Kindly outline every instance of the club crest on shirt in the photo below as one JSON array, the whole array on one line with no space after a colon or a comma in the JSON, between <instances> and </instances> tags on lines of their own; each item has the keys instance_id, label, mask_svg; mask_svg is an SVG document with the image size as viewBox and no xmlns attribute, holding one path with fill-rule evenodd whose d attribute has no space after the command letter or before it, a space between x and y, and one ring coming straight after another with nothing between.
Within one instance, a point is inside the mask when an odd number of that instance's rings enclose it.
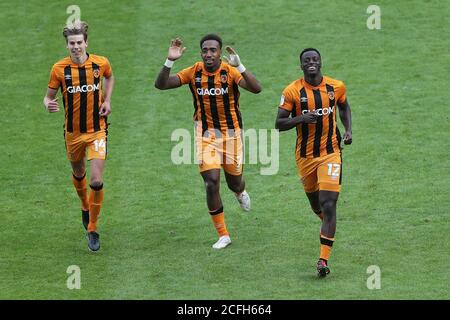
<instances>
[{"instance_id":1,"label":"club crest on shirt","mask_svg":"<svg viewBox=\"0 0 450 320\"><path fill-rule=\"evenodd\" d=\"M328 96L330 100L334 100L335 96L334 92L333 91L329 91L328 94Z\"/></svg>"},{"instance_id":2,"label":"club crest on shirt","mask_svg":"<svg viewBox=\"0 0 450 320\"><path fill-rule=\"evenodd\" d=\"M94 69L93 72L94 77L97 78L100 76L100 72L99 69Z\"/></svg>"},{"instance_id":3,"label":"club crest on shirt","mask_svg":"<svg viewBox=\"0 0 450 320\"><path fill-rule=\"evenodd\" d=\"M226 74L222 74L220 77L222 83L226 83L228 79Z\"/></svg>"}]
</instances>

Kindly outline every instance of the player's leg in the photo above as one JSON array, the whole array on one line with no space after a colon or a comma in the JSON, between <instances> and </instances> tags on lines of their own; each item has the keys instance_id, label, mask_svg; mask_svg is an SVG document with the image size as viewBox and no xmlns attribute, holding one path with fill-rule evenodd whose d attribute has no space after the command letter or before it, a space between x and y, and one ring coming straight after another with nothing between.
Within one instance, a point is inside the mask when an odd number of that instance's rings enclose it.
<instances>
[{"instance_id":1,"label":"player's leg","mask_svg":"<svg viewBox=\"0 0 450 320\"><path fill-rule=\"evenodd\" d=\"M323 221L323 214L319 202L319 188L317 174L317 170L315 170L313 164L314 160L310 160L310 161L302 163L305 167L309 165L309 171L304 170L300 173L301 175L301 181L303 185L305 192L310 203L310 206L313 212Z\"/></svg>"},{"instance_id":2,"label":"player's leg","mask_svg":"<svg viewBox=\"0 0 450 320\"><path fill-rule=\"evenodd\" d=\"M203 179L205 187L207 204L208 208L210 214L215 228L218 233L219 237L225 236L229 236L224 219L223 204L220 195L220 169L209 169L211 170L202 171L201 175Z\"/></svg>"},{"instance_id":3,"label":"player's leg","mask_svg":"<svg viewBox=\"0 0 450 320\"><path fill-rule=\"evenodd\" d=\"M248 212L251 208L251 202L250 197L246 190L245 189L245 181L242 174L238 175L234 175L225 171L225 176L227 184L229 189L234 192L236 198L240 205L242 209L243 210Z\"/></svg>"},{"instance_id":4,"label":"player's leg","mask_svg":"<svg viewBox=\"0 0 450 320\"><path fill-rule=\"evenodd\" d=\"M219 240L213 245L213 248L218 249L226 248L231 242L225 223L223 206L220 195L220 171L222 164L222 139L220 135L211 130L202 132L201 126L196 126L196 142L197 156L199 163L199 170L204 182L208 209L214 226L219 236Z\"/></svg>"},{"instance_id":5,"label":"player's leg","mask_svg":"<svg viewBox=\"0 0 450 320\"><path fill-rule=\"evenodd\" d=\"M237 135L226 138L224 143L222 152L223 162L223 167L226 180L229 189L234 192L235 196L243 211L250 211L251 205L250 197L245 188L245 181L243 177L243 147L241 135L237 133Z\"/></svg>"},{"instance_id":6,"label":"player's leg","mask_svg":"<svg viewBox=\"0 0 450 320\"><path fill-rule=\"evenodd\" d=\"M320 235L320 257L317 265L317 269L319 276L326 276L330 271L328 266L328 262L330 257L336 230L336 206L340 190L340 176L341 162L339 153L325 158L318 169L319 191L319 201L320 207L323 213L323 220Z\"/></svg>"},{"instance_id":7,"label":"player's leg","mask_svg":"<svg viewBox=\"0 0 450 320\"><path fill-rule=\"evenodd\" d=\"M89 220L89 198L87 188L86 170L85 159L85 152L86 146L85 142L81 139L80 135L75 135L71 133L65 133L66 149L68 160L70 161L72 169L72 181L81 202L82 220L83 225L86 230Z\"/></svg>"},{"instance_id":8,"label":"player's leg","mask_svg":"<svg viewBox=\"0 0 450 320\"><path fill-rule=\"evenodd\" d=\"M245 181L242 174L238 175L233 175L225 171L224 173L226 180L228 188L235 193L239 193L238 194L242 193L245 189Z\"/></svg>"},{"instance_id":9,"label":"player's leg","mask_svg":"<svg viewBox=\"0 0 450 320\"><path fill-rule=\"evenodd\" d=\"M323 224L323 209L321 206L320 197L319 170L321 162L317 159L306 159L302 158L297 160L297 165L299 170L299 174L306 194L310 203L311 208L321 219ZM326 275L330 272L326 261L320 259L317 263L317 269L318 275L322 277ZM321 254L322 252L322 236L320 237L321 247Z\"/></svg>"},{"instance_id":10,"label":"player's leg","mask_svg":"<svg viewBox=\"0 0 450 320\"><path fill-rule=\"evenodd\" d=\"M89 222L87 230L88 232L88 246L91 251L95 251L99 250L100 246L99 235L97 231L97 225L104 196L103 185L103 180L102 176L105 163L105 160L99 159L91 159L90 164L91 173L90 180L89 208Z\"/></svg>"},{"instance_id":11,"label":"player's leg","mask_svg":"<svg viewBox=\"0 0 450 320\"><path fill-rule=\"evenodd\" d=\"M319 200L319 190L312 192L305 192L310 203L311 208L314 213L323 221L323 215L322 211L320 207Z\"/></svg>"},{"instance_id":12,"label":"player's leg","mask_svg":"<svg viewBox=\"0 0 450 320\"><path fill-rule=\"evenodd\" d=\"M72 181L75 188L79 197L81 202L82 220L83 225L86 230L89 222L89 198L87 188L87 182L86 173L85 160L84 158L78 161L71 161L72 171Z\"/></svg>"},{"instance_id":13,"label":"player's leg","mask_svg":"<svg viewBox=\"0 0 450 320\"><path fill-rule=\"evenodd\" d=\"M90 178L90 195L89 199L90 219L88 231L96 231L98 218L99 217L104 195L103 186L103 172L105 164L105 160L99 159L91 159L90 162L91 173Z\"/></svg>"},{"instance_id":14,"label":"player's leg","mask_svg":"<svg viewBox=\"0 0 450 320\"><path fill-rule=\"evenodd\" d=\"M321 234L329 238L334 238L336 230L336 206L339 195L338 192L322 190L319 193L319 200L321 209L323 212L324 217L321 230Z\"/></svg>"},{"instance_id":15,"label":"player's leg","mask_svg":"<svg viewBox=\"0 0 450 320\"><path fill-rule=\"evenodd\" d=\"M81 201L81 208L86 211L89 210L89 206L87 190L85 159L83 159L76 161L70 161L72 168L72 181L79 197Z\"/></svg>"},{"instance_id":16,"label":"player's leg","mask_svg":"<svg viewBox=\"0 0 450 320\"><path fill-rule=\"evenodd\" d=\"M106 162L106 152L107 148L106 143L106 131L100 131L92 134L86 135L86 137L88 144L88 159L90 162L90 178L89 209L90 216L88 228L88 246L91 251L97 251L100 247L99 235L97 231L97 225L104 197L103 180L103 173Z\"/></svg>"},{"instance_id":17,"label":"player's leg","mask_svg":"<svg viewBox=\"0 0 450 320\"><path fill-rule=\"evenodd\" d=\"M205 170L207 171L201 171L201 175L204 181L205 187L207 204L212 221L217 232L219 236L219 240L212 247L216 249L221 249L225 247L231 243L231 241L226 226L222 201L220 195L220 169L214 168L216 169Z\"/></svg>"},{"instance_id":18,"label":"player's leg","mask_svg":"<svg viewBox=\"0 0 450 320\"><path fill-rule=\"evenodd\" d=\"M323 277L327 275L330 271L328 266L328 262L330 258L332 247L335 239L334 238L336 230L336 205L339 194L338 192L329 191L321 190L319 193L319 198L320 206L322 210L324 216L321 229L320 236L320 255L319 260L317 264L317 269L319 276Z\"/></svg>"},{"instance_id":19,"label":"player's leg","mask_svg":"<svg viewBox=\"0 0 450 320\"><path fill-rule=\"evenodd\" d=\"M205 187L207 204L209 210L214 211L221 207L222 207L222 203L220 195L220 169L211 169L206 171L200 172L203 179Z\"/></svg>"}]
</instances>

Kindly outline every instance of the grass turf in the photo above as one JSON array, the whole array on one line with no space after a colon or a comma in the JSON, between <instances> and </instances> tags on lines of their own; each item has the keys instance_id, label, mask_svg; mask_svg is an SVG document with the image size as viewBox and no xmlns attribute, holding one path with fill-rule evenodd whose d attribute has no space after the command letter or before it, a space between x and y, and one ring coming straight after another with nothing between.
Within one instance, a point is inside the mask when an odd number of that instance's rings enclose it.
<instances>
[{"instance_id":1,"label":"grass turf","mask_svg":"<svg viewBox=\"0 0 450 320\"><path fill-rule=\"evenodd\" d=\"M449 100L448 57L450 22L445 18L450 6L446 1L380 1L382 30L367 30L367 3L359 0L346 5L321 1L293 1L199 2L189 1L77 2L81 9L81 18L90 24L89 52L109 57L116 77L105 178L105 200L100 219L102 250L97 254L88 253L80 219L79 203L70 180L70 167L65 157L62 132L63 114L46 114L42 102L52 64L67 53L61 33L69 3L50 2L44 8L39 1L5 1L0 4L1 43L0 140L1 215L0 298L5 299L449 299L446 253L450 248L448 236L450 168L447 158L450 145L448 115L445 107ZM280 167L277 176L260 176L260 165L246 165L245 176L253 207L251 214L241 212L232 194L221 184L226 220L234 242L230 248L217 252L210 248L216 237L207 212L203 186L195 165L174 166L170 160L172 132L178 128L192 129L192 103L188 87L164 92L156 90L152 84L165 58L170 39L180 35L189 49L173 68L175 72L199 60L198 40L207 32L218 32L227 44L234 45L245 65L261 82L264 90L259 96L242 91L241 107L246 129L273 129L279 95L285 86L300 75L297 56L303 47L315 46L323 53L323 73L345 81L353 116L353 145L344 149L343 190L339 199L336 241L330 263L333 274L322 281L315 277L315 263L318 256L319 221L311 212L296 173L294 157L295 130L280 134ZM81 269L81 290L67 290L67 266L78 265ZM377 264L381 269L381 291L366 288L368 266Z\"/></svg>"}]
</instances>

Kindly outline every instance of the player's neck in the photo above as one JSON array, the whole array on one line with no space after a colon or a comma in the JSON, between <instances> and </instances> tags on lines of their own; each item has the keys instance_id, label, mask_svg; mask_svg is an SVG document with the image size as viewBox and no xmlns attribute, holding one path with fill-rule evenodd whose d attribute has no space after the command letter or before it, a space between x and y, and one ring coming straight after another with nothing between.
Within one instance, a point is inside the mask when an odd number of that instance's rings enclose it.
<instances>
[{"instance_id":1,"label":"player's neck","mask_svg":"<svg viewBox=\"0 0 450 320\"><path fill-rule=\"evenodd\" d=\"M86 52L85 54L79 57L72 57L71 55L71 60L76 64L81 65L85 63L88 58L88 56Z\"/></svg>"},{"instance_id":2,"label":"player's neck","mask_svg":"<svg viewBox=\"0 0 450 320\"><path fill-rule=\"evenodd\" d=\"M218 64L218 65L210 67L208 68L204 63L205 70L210 73L213 73L217 71L220 67L221 63Z\"/></svg>"},{"instance_id":3,"label":"player's neck","mask_svg":"<svg viewBox=\"0 0 450 320\"><path fill-rule=\"evenodd\" d=\"M319 86L323 79L323 77L321 73L317 73L319 74L313 75L304 74L304 78L306 82L310 85L315 87L318 86Z\"/></svg>"}]
</instances>

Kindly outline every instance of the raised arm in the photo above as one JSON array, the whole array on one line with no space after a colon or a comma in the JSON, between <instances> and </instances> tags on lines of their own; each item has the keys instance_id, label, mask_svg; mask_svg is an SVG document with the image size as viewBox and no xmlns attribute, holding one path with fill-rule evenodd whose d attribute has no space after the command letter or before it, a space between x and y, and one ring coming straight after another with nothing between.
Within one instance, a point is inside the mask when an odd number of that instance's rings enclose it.
<instances>
[{"instance_id":1,"label":"raised arm","mask_svg":"<svg viewBox=\"0 0 450 320\"><path fill-rule=\"evenodd\" d=\"M343 125L345 129L344 136L343 135L344 144L348 145L352 143L352 128L351 130L352 122L351 111L347 99L345 99L345 101L341 103L338 103L339 112L339 116Z\"/></svg>"},{"instance_id":2,"label":"raised arm","mask_svg":"<svg viewBox=\"0 0 450 320\"><path fill-rule=\"evenodd\" d=\"M183 54L186 48L182 46L182 41L180 38L172 39L168 52L168 56L166 61L164 65L160 71L156 80L155 81L155 86L157 89L164 90L169 89L176 88L181 86L181 81L177 75L170 75L170 71L172 67L174 61L180 58Z\"/></svg>"},{"instance_id":3,"label":"raised arm","mask_svg":"<svg viewBox=\"0 0 450 320\"><path fill-rule=\"evenodd\" d=\"M256 94L261 92L262 88L259 82L256 78L250 71L245 68L241 62L239 57L234 49L229 46L225 48L229 55L229 57L224 56L223 59L232 66L237 68L240 73L242 74L243 78L239 81L239 86L246 90Z\"/></svg>"},{"instance_id":4,"label":"raised arm","mask_svg":"<svg viewBox=\"0 0 450 320\"><path fill-rule=\"evenodd\" d=\"M56 98L57 90L50 88L48 88L45 96L43 102L48 112L52 112L51 113L60 111L59 110L59 105L57 101L58 99Z\"/></svg>"}]
</instances>

